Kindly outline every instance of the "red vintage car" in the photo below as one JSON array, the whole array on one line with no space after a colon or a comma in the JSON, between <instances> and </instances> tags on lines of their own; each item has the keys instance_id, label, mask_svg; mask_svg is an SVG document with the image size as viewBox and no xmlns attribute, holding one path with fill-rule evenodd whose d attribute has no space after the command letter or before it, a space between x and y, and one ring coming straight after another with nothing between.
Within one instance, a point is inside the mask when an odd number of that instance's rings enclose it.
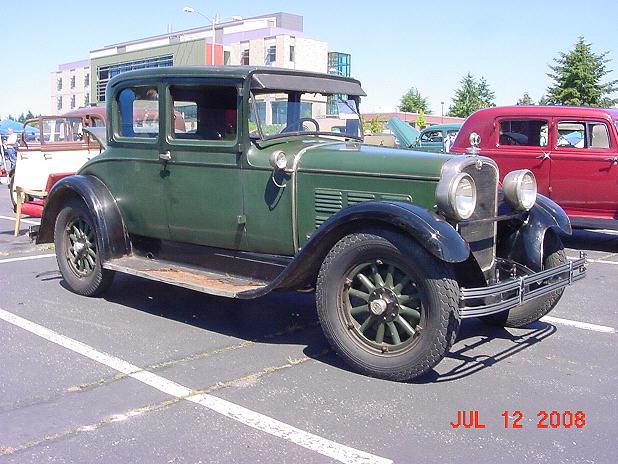
<instances>
[{"instance_id":1,"label":"red vintage car","mask_svg":"<svg viewBox=\"0 0 618 464\"><path fill-rule=\"evenodd\" d=\"M472 133L480 134L480 153L497 161L501 174L524 168L531 170L537 179L539 193L548 196L560 205L569 216L574 227L613 229L618 229L618 110L584 107L548 106L514 106L482 109L471 115L464 123L450 151L464 154L469 146L469 138Z\"/></svg>"}]
</instances>

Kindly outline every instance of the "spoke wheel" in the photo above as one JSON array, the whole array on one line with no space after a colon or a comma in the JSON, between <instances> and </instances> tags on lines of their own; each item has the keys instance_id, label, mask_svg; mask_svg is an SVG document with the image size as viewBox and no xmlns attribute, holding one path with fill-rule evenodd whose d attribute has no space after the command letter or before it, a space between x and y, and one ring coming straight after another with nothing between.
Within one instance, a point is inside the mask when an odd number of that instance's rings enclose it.
<instances>
[{"instance_id":1,"label":"spoke wheel","mask_svg":"<svg viewBox=\"0 0 618 464\"><path fill-rule=\"evenodd\" d=\"M106 291L112 283L114 272L103 268L102 264L104 253L101 248L98 238L99 231L94 218L84 203L77 199L69 199L57 216L54 231L56 254L59 269L68 288L78 294L88 296L97 296Z\"/></svg>"},{"instance_id":2,"label":"spoke wheel","mask_svg":"<svg viewBox=\"0 0 618 464\"><path fill-rule=\"evenodd\" d=\"M384 260L376 259L356 266L347 274L341 297L343 301L341 308L348 327L353 333L357 341L385 355L398 353L410 347L420 338L425 319L425 310L421 298L421 291L412 277L394 263Z\"/></svg>"},{"instance_id":3,"label":"spoke wheel","mask_svg":"<svg viewBox=\"0 0 618 464\"><path fill-rule=\"evenodd\" d=\"M95 271L96 263L98 259L97 253L96 236L93 228L84 217L78 216L69 221L65 229L66 251L66 259L70 269L74 272L77 277L86 277Z\"/></svg>"}]
</instances>

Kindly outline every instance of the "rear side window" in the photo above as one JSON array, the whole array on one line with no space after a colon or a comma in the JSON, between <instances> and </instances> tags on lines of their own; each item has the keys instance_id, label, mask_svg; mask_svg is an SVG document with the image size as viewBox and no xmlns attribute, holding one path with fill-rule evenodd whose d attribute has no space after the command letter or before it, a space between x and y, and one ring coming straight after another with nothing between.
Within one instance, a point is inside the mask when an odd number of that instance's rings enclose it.
<instances>
[{"instance_id":1,"label":"rear side window","mask_svg":"<svg viewBox=\"0 0 618 464\"><path fill-rule=\"evenodd\" d=\"M158 101L159 97L157 88L153 86L140 86L126 88L119 92L117 99L119 114L119 135L124 137L147 138L157 138L159 131L159 105Z\"/></svg>"},{"instance_id":2,"label":"rear side window","mask_svg":"<svg viewBox=\"0 0 618 464\"><path fill-rule=\"evenodd\" d=\"M609 133L606 124L599 122L571 121L559 121L557 128L557 146L561 147L583 149L587 148L606 149L610 148Z\"/></svg>"},{"instance_id":3,"label":"rear side window","mask_svg":"<svg viewBox=\"0 0 618 464\"><path fill-rule=\"evenodd\" d=\"M500 122L499 145L535 146L540 147L547 146L548 140L548 122L545 120L504 120Z\"/></svg>"},{"instance_id":4,"label":"rear side window","mask_svg":"<svg viewBox=\"0 0 618 464\"><path fill-rule=\"evenodd\" d=\"M172 136L176 139L183 139L209 141L235 141L237 137L237 118L238 93L236 87L226 86L209 86L205 85L193 86L180 85L169 87L174 109L174 122L172 129Z\"/></svg>"},{"instance_id":5,"label":"rear side window","mask_svg":"<svg viewBox=\"0 0 618 464\"><path fill-rule=\"evenodd\" d=\"M421 137L421 142L437 142L441 143L443 140L442 131L438 130L439 131L429 131L424 133Z\"/></svg>"}]
</instances>

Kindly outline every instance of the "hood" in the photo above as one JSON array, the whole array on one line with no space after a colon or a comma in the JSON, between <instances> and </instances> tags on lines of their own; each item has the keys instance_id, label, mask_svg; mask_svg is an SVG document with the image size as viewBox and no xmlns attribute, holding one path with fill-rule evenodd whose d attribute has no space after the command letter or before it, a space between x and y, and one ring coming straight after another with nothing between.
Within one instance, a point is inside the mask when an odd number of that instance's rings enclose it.
<instances>
[{"instance_id":1,"label":"hood","mask_svg":"<svg viewBox=\"0 0 618 464\"><path fill-rule=\"evenodd\" d=\"M443 154L400 149L395 149L349 142L330 142L325 142L307 148L298 165L299 171L313 171L363 174L375 176L414 177L425 179L440 180L442 166L453 156Z\"/></svg>"},{"instance_id":2,"label":"hood","mask_svg":"<svg viewBox=\"0 0 618 464\"><path fill-rule=\"evenodd\" d=\"M400 146L404 148L410 148L414 146L420 136L420 132L418 130L407 123L396 117L394 117L389 120L387 124L387 128L390 129L400 142Z\"/></svg>"}]
</instances>

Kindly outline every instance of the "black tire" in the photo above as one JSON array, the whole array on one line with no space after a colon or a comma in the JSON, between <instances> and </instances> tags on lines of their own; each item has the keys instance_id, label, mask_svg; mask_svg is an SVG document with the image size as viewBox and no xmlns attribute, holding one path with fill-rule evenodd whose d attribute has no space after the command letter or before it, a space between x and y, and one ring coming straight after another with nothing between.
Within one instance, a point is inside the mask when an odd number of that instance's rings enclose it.
<instances>
[{"instance_id":1,"label":"black tire","mask_svg":"<svg viewBox=\"0 0 618 464\"><path fill-rule=\"evenodd\" d=\"M328 253L319 272L316 288L317 312L326 337L336 352L356 371L372 376L392 380L408 380L426 373L439 363L448 352L458 333L460 321L458 301L459 289L451 266L435 258L410 238L385 228L379 228L349 235L341 239ZM384 288L389 288L400 297L405 297L404 292L415 295L413 299L408 298L409 306L414 300L419 316L418 323L407 340L397 342L388 324L392 324L398 330L403 326L400 320L385 322L387 316L403 316L410 309L399 302L392 303L385 294L383 301L390 301L382 314L376 316L375 309L367 310L368 318L363 324L352 313L363 306L373 308L377 292L385 292ZM352 301L359 292L355 288L355 279L361 275L352 273L359 269L377 269L380 279L373 273L370 281L374 283L381 279L383 287L377 286L373 292L368 291L367 305L352 307ZM411 280L399 290L394 290L407 278ZM398 276L399 285L394 285L394 276ZM390 343L385 343L386 337L390 338ZM384 334L387 326L390 334ZM375 317L375 322L366 322ZM408 318L408 328L412 325Z\"/></svg>"},{"instance_id":2,"label":"black tire","mask_svg":"<svg viewBox=\"0 0 618 464\"><path fill-rule=\"evenodd\" d=\"M98 296L105 292L111 284L114 276L114 272L102 268L100 248L99 232L90 212L81 200L73 199L68 201L57 217L55 225L54 237L56 254L58 265L63 278L71 291L84 296Z\"/></svg>"},{"instance_id":3,"label":"black tire","mask_svg":"<svg viewBox=\"0 0 618 464\"><path fill-rule=\"evenodd\" d=\"M10 198L12 206L14 212L16 212L16 193L14 189L14 171L9 174L9 183L8 185Z\"/></svg>"},{"instance_id":4,"label":"black tire","mask_svg":"<svg viewBox=\"0 0 618 464\"><path fill-rule=\"evenodd\" d=\"M546 295L530 301L508 311L503 313L487 316L480 319L493 325L515 328L522 327L537 321L541 318L546 315L556 306L563 294L565 288L562 288ZM558 236L551 231L545 236L544 247L543 269L550 269L566 263L567 259L563 244Z\"/></svg>"}]
</instances>

